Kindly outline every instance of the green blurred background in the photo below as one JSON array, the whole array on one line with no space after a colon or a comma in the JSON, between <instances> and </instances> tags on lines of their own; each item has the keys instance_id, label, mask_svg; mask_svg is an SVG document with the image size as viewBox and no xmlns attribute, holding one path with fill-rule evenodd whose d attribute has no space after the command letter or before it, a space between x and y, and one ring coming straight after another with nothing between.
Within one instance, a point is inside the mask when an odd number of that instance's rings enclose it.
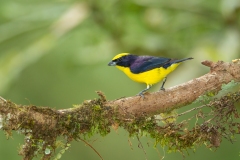
<instances>
[{"instance_id":1,"label":"green blurred background","mask_svg":"<svg viewBox=\"0 0 240 160\"><path fill-rule=\"evenodd\" d=\"M121 0L84 0L0 0L0 96L19 104L32 104L40 106L47 106L58 109L63 108L70 108L74 104L81 104L84 100L97 98L95 91L102 90L106 95L108 100L116 99L121 97L134 95L147 86L143 84L138 84L132 81L114 67L108 67L107 64L113 56L121 52L128 52L141 55L149 55L179 58L194 57L194 59L181 65L174 73L170 75L166 84L166 88L179 84L202 75L208 72L208 68L201 65L201 61L208 59L214 61L220 60L227 61L240 57L240 0L184 0L180 1L174 0ZM165 160L173 160L184 159L180 153L167 154L167 148L158 147L154 149L154 140L147 137L140 138L146 152L139 148L137 139L129 138L127 133L120 128L117 132L113 132L105 137L95 136L89 139L89 143L98 151L105 160L160 159L165 156ZM216 159L221 160L229 159L234 160L239 159L240 150L239 137L236 137L238 142L233 144L224 140L220 148L215 151L211 151L203 146L196 149L196 154L191 150L186 155L186 160ZM7 141L5 134L0 132L0 159L20 160L17 151L23 142L24 137L16 133ZM81 142L73 142L71 148L63 155L62 160L99 159L96 153L90 148ZM161 84L153 86L150 92L157 91Z\"/></svg>"}]
</instances>

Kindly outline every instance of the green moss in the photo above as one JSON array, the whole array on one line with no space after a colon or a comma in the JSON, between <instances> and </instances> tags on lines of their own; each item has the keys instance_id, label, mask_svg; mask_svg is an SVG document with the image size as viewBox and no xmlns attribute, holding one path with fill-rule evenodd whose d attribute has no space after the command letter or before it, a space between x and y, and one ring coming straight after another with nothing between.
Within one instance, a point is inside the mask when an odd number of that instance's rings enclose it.
<instances>
[{"instance_id":1,"label":"green moss","mask_svg":"<svg viewBox=\"0 0 240 160\"><path fill-rule=\"evenodd\" d=\"M191 118L180 122L176 121L166 121L163 123L154 116L149 117L145 115L140 116L128 115L128 120L118 114L117 107L110 107L104 106L105 96L101 95L99 99L95 99L90 101L86 101L82 104L76 106L68 112L59 114L57 111L44 107L27 106L17 107L13 105L15 111L20 109L21 113L16 120L18 124L17 128L20 133L25 135L25 143L19 153L25 158L31 158L37 155L43 155L44 160L52 157L55 150L60 147L62 149L57 156L56 159L62 158L60 157L69 147L70 142L73 140L79 140L80 137L88 138L96 134L103 136L106 136L110 131L111 125L116 124L120 127L122 127L128 131L130 137L137 137L138 139L143 136L148 136L155 140L155 148L158 144L163 147L168 147L168 152L174 152L178 151L182 153L187 150L203 144L210 148L214 147L218 147L221 141L222 137L226 138L231 141L236 133L239 133L239 128L240 124L235 120L240 117L234 105L240 101L240 92L233 92L235 93L230 93L218 99L213 99L207 104L203 104L211 110L209 113L204 113L200 110ZM43 114L49 118L45 120L45 123L40 123L34 119L34 116L29 115L29 111L34 111L35 114ZM6 132L10 131L14 128L9 121L9 116L4 117L5 124L3 127ZM59 144L56 137L64 136L66 142L61 142L65 145ZM190 129L188 122L195 120L194 126ZM58 123L51 127L51 121ZM170 116L176 117L179 115L175 114ZM226 136L226 130L228 131Z\"/></svg>"}]
</instances>

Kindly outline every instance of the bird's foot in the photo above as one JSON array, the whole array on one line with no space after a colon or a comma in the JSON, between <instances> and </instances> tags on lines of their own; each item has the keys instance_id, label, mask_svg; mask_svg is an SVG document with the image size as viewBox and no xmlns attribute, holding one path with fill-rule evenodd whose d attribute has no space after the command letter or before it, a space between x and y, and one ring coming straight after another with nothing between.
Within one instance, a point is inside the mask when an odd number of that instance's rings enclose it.
<instances>
[{"instance_id":1,"label":"bird's foot","mask_svg":"<svg viewBox=\"0 0 240 160\"><path fill-rule=\"evenodd\" d=\"M142 99L144 99L144 96L145 92L141 92L139 93L135 96L141 96Z\"/></svg>"},{"instance_id":2,"label":"bird's foot","mask_svg":"<svg viewBox=\"0 0 240 160\"><path fill-rule=\"evenodd\" d=\"M163 87L161 87L159 91L162 91L160 90L165 91L165 88Z\"/></svg>"}]
</instances>

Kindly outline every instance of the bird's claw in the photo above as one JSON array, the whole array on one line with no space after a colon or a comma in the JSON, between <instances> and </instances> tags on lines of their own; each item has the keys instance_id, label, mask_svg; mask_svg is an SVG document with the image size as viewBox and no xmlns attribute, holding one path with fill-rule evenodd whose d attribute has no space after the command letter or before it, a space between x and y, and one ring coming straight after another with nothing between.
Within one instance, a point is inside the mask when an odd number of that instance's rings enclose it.
<instances>
[{"instance_id":1,"label":"bird's claw","mask_svg":"<svg viewBox=\"0 0 240 160\"><path fill-rule=\"evenodd\" d=\"M141 92L136 95L137 96L142 96L140 97L144 99L144 92Z\"/></svg>"},{"instance_id":2,"label":"bird's claw","mask_svg":"<svg viewBox=\"0 0 240 160\"><path fill-rule=\"evenodd\" d=\"M160 90L165 91L165 89L166 88L162 87L160 88L159 92Z\"/></svg>"}]
</instances>

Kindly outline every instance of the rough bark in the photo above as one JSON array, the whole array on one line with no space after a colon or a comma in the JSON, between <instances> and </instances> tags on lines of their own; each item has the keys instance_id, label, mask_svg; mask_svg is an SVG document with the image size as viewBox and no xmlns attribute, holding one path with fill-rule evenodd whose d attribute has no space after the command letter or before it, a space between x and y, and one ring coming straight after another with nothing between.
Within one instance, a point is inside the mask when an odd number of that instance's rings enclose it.
<instances>
[{"instance_id":1,"label":"rough bark","mask_svg":"<svg viewBox=\"0 0 240 160\"><path fill-rule=\"evenodd\" d=\"M124 116L129 114L134 115L142 115L142 114L151 116L152 115L157 114L178 108L186 105L191 103L195 100L201 95L207 92L216 92L220 90L222 85L228 83L233 80L236 82L240 81L240 60L235 60L231 63L220 61L215 63L210 61L205 61L201 63L204 65L210 67L210 72L202 76L189 81L183 84L178 85L165 90L153 93L149 93L145 94L144 98L138 96L128 97L110 101L105 101L101 106L109 107L113 107L119 111L119 117ZM0 98L0 113L2 114L7 113L7 102L4 98ZM60 114L75 112L75 109L71 108L56 111ZM33 113L34 117L37 118L39 117L39 121L42 121L44 115L37 116L40 113ZM17 107L18 105L14 106Z\"/></svg>"}]
</instances>

